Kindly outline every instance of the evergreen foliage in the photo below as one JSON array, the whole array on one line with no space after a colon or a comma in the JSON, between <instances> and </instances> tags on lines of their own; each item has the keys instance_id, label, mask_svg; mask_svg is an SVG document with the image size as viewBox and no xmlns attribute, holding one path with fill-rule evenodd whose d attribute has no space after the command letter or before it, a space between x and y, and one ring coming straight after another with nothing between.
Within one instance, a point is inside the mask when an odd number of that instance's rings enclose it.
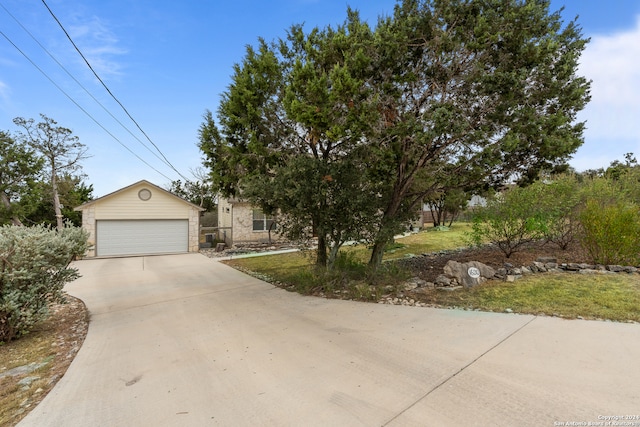
<instances>
[{"instance_id":1,"label":"evergreen foliage","mask_svg":"<svg viewBox=\"0 0 640 427\"><path fill-rule=\"evenodd\" d=\"M278 210L284 234L298 235L304 222L318 237L317 264L325 267L343 240L365 238L374 244L369 264L376 269L381 263L385 247L414 217L423 200L454 191L497 187L516 175L522 182L532 182L541 170L561 165L582 143L583 123L576 122L576 115L589 99L589 82L576 74L579 57L587 42L576 22L562 23L559 12L550 12L548 1L532 0L399 0L391 16L381 18L373 29L361 21L356 11L348 10L345 22L337 27L314 28L307 32L295 24L286 38L270 44L261 39L257 47L249 47L241 63L235 66L232 81L217 110L218 126L208 111L200 130L200 144L215 185L226 196L244 197L267 212ZM355 200L352 207L336 201Z\"/></svg>"},{"instance_id":2,"label":"evergreen foliage","mask_svg":"<svg viewBox=\"0 0 640 427\"><path fill-rule=\"evenodd\" d=\"M71 261L84 254L88 246L86 232L81 229L67 226L58 231L42 225L32 227L10 226L0 226L0 342L7 342L26 334L38 323L48 316L50 304L64 301L63 285L79 277L77 269L70 267Z\"/></svg>"},{"instance_id":3,"label":"evergreen foliage","mask_svg":"<svg viewBox=\"0 0 640 427\"><path fill-rule=\"evenodd\" d=\"M41 177L43 162L25 143L16 142L7 132L0 132L0 224L9 223L20 226L25 217L34 211L34 193L36 193L36 184Z\"/></svg>"}]
</instances>

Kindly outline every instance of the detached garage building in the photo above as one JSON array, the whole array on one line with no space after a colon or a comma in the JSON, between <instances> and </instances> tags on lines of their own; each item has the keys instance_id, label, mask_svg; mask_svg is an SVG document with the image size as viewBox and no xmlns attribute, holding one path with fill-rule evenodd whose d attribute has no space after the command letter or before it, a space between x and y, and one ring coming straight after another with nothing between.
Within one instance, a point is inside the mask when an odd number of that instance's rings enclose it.
<instances>
[{"instance_id":1,"label":"detached garage building","mask_svg":"<svg viewBox=\"0 0 640 427\"><path fill-rule=\"evenodd\" d=\"M93 246L87 256L127 256L195 252L199 250L199 226L200 212L205 210L147 181L143 180L80 206L74 209L82 212L82 226L89 234L89 241Z\"/></svg>"}]
</instances>

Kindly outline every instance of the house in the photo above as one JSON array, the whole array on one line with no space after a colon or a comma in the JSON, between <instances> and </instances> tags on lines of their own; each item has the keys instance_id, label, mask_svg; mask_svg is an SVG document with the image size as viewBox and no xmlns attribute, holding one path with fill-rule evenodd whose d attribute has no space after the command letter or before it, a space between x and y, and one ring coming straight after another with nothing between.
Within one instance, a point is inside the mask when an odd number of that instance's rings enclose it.
<instances>
[{"instance_id":1,"label":"house","mask_svg":"<svg viewBox=\"0 0 640 427\"><path fill-rule=\"evenodd\" d=\"M218 239L223 240L229 248L233 245L265 242L269 242L281 238L274 230L275 222L275 218L264 214L260 209L256 208L248 202L237 199L230 199L219 197L218 204Z\"/></svg>"},{"instance_id":2,"label":"house","mask_svg":"<svg viewBox=\"0 0 640 427\"><path fill-rule=\"evenodd\" d=\"M199 224L200 214L204 209L185 200L145 180L143 180L77 207L73 210L82 211L82 226L89 234L89 241L93 246L87 256L128 256L195 252L199 251Z\"/></svg>"}]
</instances>

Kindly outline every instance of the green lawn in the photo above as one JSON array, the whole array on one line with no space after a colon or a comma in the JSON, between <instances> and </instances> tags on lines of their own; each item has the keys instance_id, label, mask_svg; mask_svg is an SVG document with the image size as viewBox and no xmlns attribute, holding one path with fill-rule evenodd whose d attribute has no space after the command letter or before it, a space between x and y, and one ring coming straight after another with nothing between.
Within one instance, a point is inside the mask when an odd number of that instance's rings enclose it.
<instances>
[{"instance_id":1,"label":"green lawn","mask_svg":"<svg viewBox=\"0 0 640 427\"><path fill-rule=\"evenodd\" d=\"M452 227L447 231L440 231L430 227L418 233L396 239L396 244L385 253L384 259L396 259L401 258L409 254L415 254L430 253L450 249L460 248L468 246L468 240L465 235L471 231L471 223L454 223ZM344 247L346 252L353 251L356 257L364 262L368 261L370 255L370 251L366 245L357 245L353 247Z\"/></svg>"},{"instance_id":2,"label":"green lawn","mask_svg":"<svg viewBox=\"0 0 640 427\"><path fill-rule=\"evenodd\" d=\"M467 223L456 223L447 231L439 231L429 228L418 233L396 239L396 245L385 253L384 259L396 259L401 258L408 254L419 254L463 247L467 246L465 234L471 230L471 225ZM279 281L285 281L301 269L308 268L313 265L313 253L287 253L283 254L238 259L227 262L227 264L269 276ZM341 250L352 255L359 261L367 263L371 252L367 245L359 244L354 246L345 246Z\"/></svg>"},{"instance_id":3,"label":"green lawn","mask_svg":"<svg viewBox=\"0 0 640 427\"><path fill-rule=\"evenodd\" d=\"M640 321L640 274L594 274L590 275L562 273L558 274L542 274L526 276L513 283L490 281L471 290L446 291L434 290L415 297L423 302L445 307L455 307L490 311L553 315L571 318L606 319L618 321ZM314 272L312 254L290 253L278 255L239 259L227 262L232 266L255 273L261 278L282 283L290 289L300 292L374 301L381 295L397 292L395 286L389 292L390 284L396 285L390 278L399 273L386 271L381 274L382 280L376 280L376 286L370 286L370 292L363 292L363 282L372 282L371 276L336 273L329 275L323 272L320 277ZM458 248L466 246L465 233L471 229L468 223L455 224L450 231L438 231L431 229L398 239L385 255L385 259L397 259L409 254L418 254ZM356 261L366 264L370 251L364 244L345 248L345 252ZM327 286L318 285L325 282Z\"/></svg>"},{"instance_id":4,"label":"green lawn","mask_svg":"<svg viewBox=\"0 0 640 427\"><path fill-rule=\"evenodd\" d=\"M586 275L567 273L550 273L529 276L511 283L495 281L489 281L472 289L453 292L435 290L430 292L425 296L428 302L441 306L501 312L509 310L518 313L553 315L569 318L607 319L617 321L626 321L631 320L640 322L640 275L623 273Z\"/></svg>"}]
</instances>

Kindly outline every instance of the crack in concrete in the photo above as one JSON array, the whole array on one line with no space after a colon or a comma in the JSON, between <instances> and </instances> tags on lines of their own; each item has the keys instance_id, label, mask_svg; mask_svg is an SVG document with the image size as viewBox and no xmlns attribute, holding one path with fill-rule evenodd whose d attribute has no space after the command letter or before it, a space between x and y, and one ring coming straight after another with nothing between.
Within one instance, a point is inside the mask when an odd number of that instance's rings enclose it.
<instances>
[{"instance_id":1,"label":"crack in concrete","mask_svg":"<svg viewBox=\"0 0 640 427\"><path fill-rule=\"evenodd\" d=\"M483 357L506 341L538 318L535 315L533 318L518 328L494 345L481 354L449 377L445 379L408 406L399 412L390 419L382 424L381 427L385 427L387 426L403 414L412 408L421 401L428 397L431 394L436 391L475 363Z\"/></svg>"}]
</instances>

